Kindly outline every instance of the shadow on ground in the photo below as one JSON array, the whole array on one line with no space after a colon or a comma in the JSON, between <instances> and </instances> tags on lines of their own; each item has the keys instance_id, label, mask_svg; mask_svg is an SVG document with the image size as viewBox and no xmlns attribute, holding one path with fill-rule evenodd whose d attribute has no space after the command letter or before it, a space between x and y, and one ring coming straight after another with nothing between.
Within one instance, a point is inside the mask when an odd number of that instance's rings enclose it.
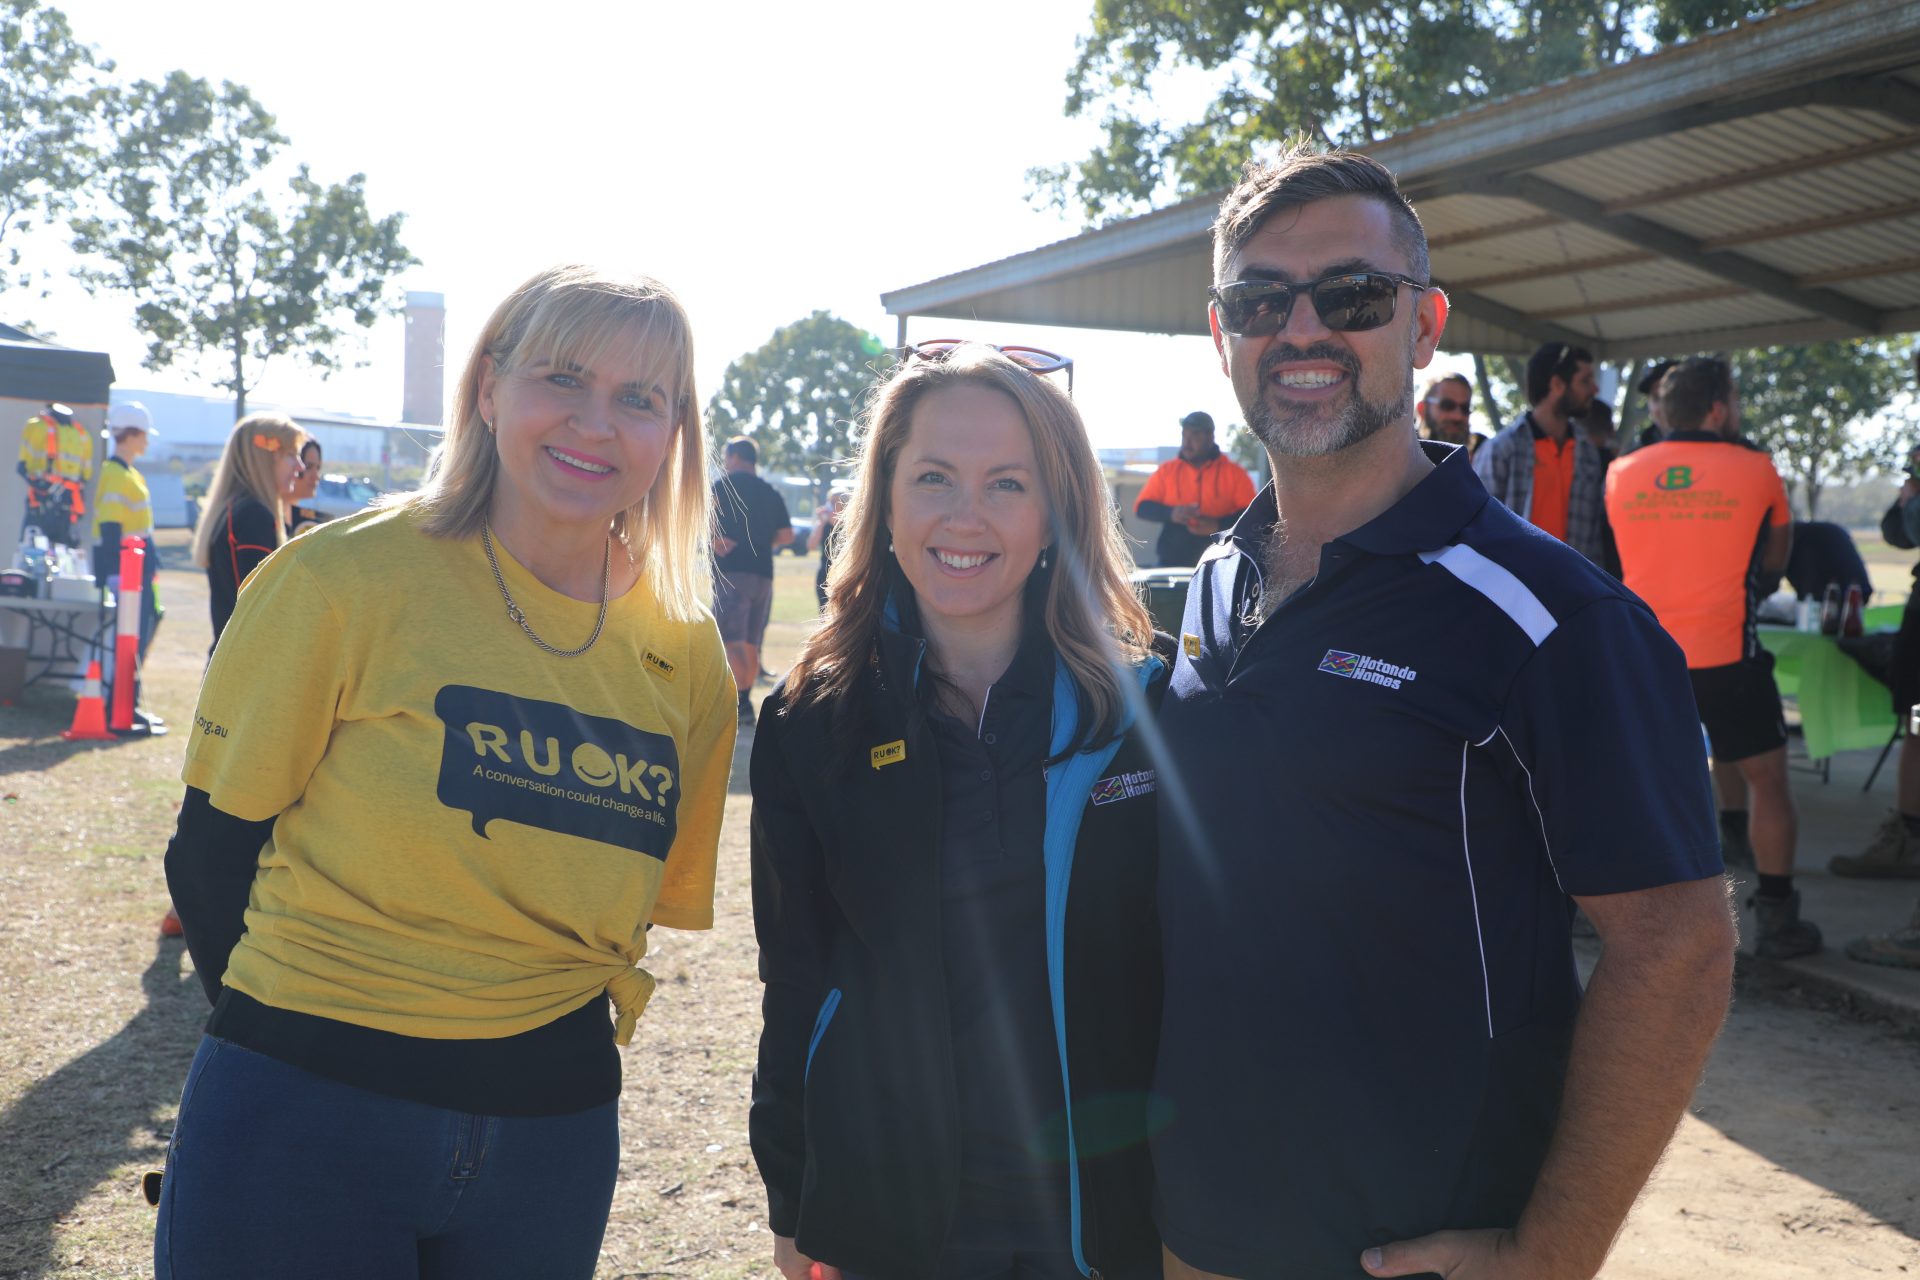
<instances>
[{"instance_id":1,"label":"shadow on ground","mask_svg":"<svg viewBox=\"0 0 1920 1280\"><path fill-rule=\"evenodd\" d=\"M116 1034L37 1082L0 1116L0 1278L38 1277L52 1271L58 1224L104 1181L134 1163L127 1188L136 1197L139 1170L162 1167L172 1110L196 1047L208 1007L198 979L182 970L183 946L178 939L164 939L140 979L146 1003Z\"/></svg>"}]
</instances>

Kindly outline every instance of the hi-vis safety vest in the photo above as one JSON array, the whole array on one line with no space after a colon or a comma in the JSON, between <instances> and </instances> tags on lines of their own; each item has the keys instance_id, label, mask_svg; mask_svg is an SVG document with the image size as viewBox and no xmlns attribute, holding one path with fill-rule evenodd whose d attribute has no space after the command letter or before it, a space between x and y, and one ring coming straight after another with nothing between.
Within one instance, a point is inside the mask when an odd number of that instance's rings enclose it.
<instances>
[{"instance_id":1,"label":"hi-vis safety vest","mask_svg":"<svg viewBox=\"0 0 1920 1280\"><path fill-rule=\"evenodd\" d=\"M30 479L40 479L62 485L70 492L69 507L73 523L78 523L85 512L85 489L93 474L94 445L91 434L78 423L62 424L44 415L36 415L27 421L22 437L19 459ZM36 509L41 505L36 492L29 487L29 506Z\"/></svg>"},{"instance_id":2,"label":"hi-vis safety vest","mask_svg":"<svg viewBox=\"0 0 1920 1280\"><path fill-rule=\"evenodd\" d=\"M153 519L148 486L139 472L119 458L109 458L103 469L96 494L93 533L96 542L101 536L102 525L118 522L122 537L149 537L153 532Z\"/></svg>"}]
</instances>

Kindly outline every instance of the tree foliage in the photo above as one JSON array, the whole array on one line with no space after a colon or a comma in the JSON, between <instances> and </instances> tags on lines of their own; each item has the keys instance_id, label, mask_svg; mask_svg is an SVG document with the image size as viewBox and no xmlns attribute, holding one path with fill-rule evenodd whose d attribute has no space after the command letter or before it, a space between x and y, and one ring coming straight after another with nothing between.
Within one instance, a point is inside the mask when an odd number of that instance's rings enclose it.
<instances>
[{"instance_id":1,"label":"tree foliage","mask_svg":"<svg viewBox=\"0 0 1920 1280\"><path fill-rule=\"evenodd\" d=\"M214 381L236 396L236 418L245 414L247 392L271 358L297 351L324 375L342 367L338 347L348 323L365 328L399 309L394 277L417 261L399 240L402 214L375 220L366 205L363 174L334 185L321 185L302 164L279 190L265 175L287 140L263 106L241 85L209 82L176 70L163 82L139 81L124 90L111 125L116 140L104 170L102 211L75 220L75 247L90 259L77 273L89 287L126 291L136 298L135 324L149 340L146 367L158 369L182 359L219 353L229 372Z\"/></svg>"},{"instance_id":2,"label":"tree foliage","mask_svg":"<svg viewBox=\"0 0 1920 1280\"><path fill-rule=\"evenodd\" d=\"M765 345L732 361L706 411L714 438L744 434L756 439L762 468L812 476L822 488L829 482L831 466L851 455L851 430L862 398L891 361L890 351L877 337L822 310L779 329Z\"/></svg>"},{"instance_id":3,"label":"tree foliage","mask_svg":"<svg viewBox=\"0 0 1920 1280\"><path fill-rule=\"evenodd\" d=\"M1439 117L1770 11L1776 0L1297 0L1095 0L1092 23L1068 77L1067 115L1099 114L1105 138L1083 161L1029 171L1034 198L1066 210L1077 206L1090 224L1231 186L1246 159L1268 153L1282 140L1302 132L1329 144L1361 146ZM1217 90L1197 121L1164 120L1154 110L1156 91L1171 76L1205 76Z\"/></svg>"},{"instance_id":4,"label":"tree foliage","mask_svg":"<svg viewBox=\"0 0 1920 1280\"><path fill-rule=\"evenodd\" d=\"M1878 340L1855 340L1742 352L1735 360L1740 391L1742 433L1768 449L1786 481L1799 487L1805 519L1817 519L1821 494L1829 484L1855 481L1872 469L1899 470L1905 466L1905 453L1920 440L1872 430L1873 422L1908 384L1906 359Z\"/></svg>"},{"instance_id":5,"label":"tree foliage","mask_svg":"<svg viewBox=\"0 0 1920 1280\"><path fill-rule=\"evenodd\" d=\"M101 78L113 65L97 59L93 48L75 39L64 15L33 0L0 0L0 290L30 283L36 273L22 270L22 239L34 226L54 223L71 211L91 180L97 155L95 120L112 94Z\"/></svg>"}]
</instances>

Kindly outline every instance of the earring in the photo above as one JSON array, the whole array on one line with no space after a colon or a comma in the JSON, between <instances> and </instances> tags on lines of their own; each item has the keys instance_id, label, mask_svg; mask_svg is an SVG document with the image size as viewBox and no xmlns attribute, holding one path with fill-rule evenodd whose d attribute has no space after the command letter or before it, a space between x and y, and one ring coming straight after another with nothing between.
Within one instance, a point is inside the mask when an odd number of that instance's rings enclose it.
<instances>
[{"instance_id":1,"label":"earring","mask_svg":"<svg viewBox=\"0 0 1920 1280\"><path fill-rule=\"evenodd\" d=\"M1037 567L1043 571L1049 567L1049 557L1050 547L1043 547L1039 555Z\"/></svg>"},{"instance_id":2,"label":"earring","mask_svg":"<svg viewBox=\"0 0 1920 1280\"><path fill-rule=\"evenodd\" d=\"M888 554L893 554L895 550L894 543L890 536L887 547Z\"/></svg>"}]
</instances>

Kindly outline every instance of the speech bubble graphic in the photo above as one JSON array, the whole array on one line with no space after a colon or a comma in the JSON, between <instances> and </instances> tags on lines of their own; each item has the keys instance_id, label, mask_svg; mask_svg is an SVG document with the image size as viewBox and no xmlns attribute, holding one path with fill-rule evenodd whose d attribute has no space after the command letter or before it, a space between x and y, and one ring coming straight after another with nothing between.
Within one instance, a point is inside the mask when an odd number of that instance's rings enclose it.
<instances>
[{"instance_id":1,"label":"speech bubble graphic","mask_svg":"<svg viewBox=\"0 0 1920 1280\"><path fill-rule=\"evenodd\" d=\"M488 823L500 820L605 843L665 861L675 835L680 765L674 740L610 718L587 715L561 704L462 685L441 687L433 707L443 723L443 747L436 794L442 805L469 813L475 834L488 839Z\"/></svg>"}]
</instances>

